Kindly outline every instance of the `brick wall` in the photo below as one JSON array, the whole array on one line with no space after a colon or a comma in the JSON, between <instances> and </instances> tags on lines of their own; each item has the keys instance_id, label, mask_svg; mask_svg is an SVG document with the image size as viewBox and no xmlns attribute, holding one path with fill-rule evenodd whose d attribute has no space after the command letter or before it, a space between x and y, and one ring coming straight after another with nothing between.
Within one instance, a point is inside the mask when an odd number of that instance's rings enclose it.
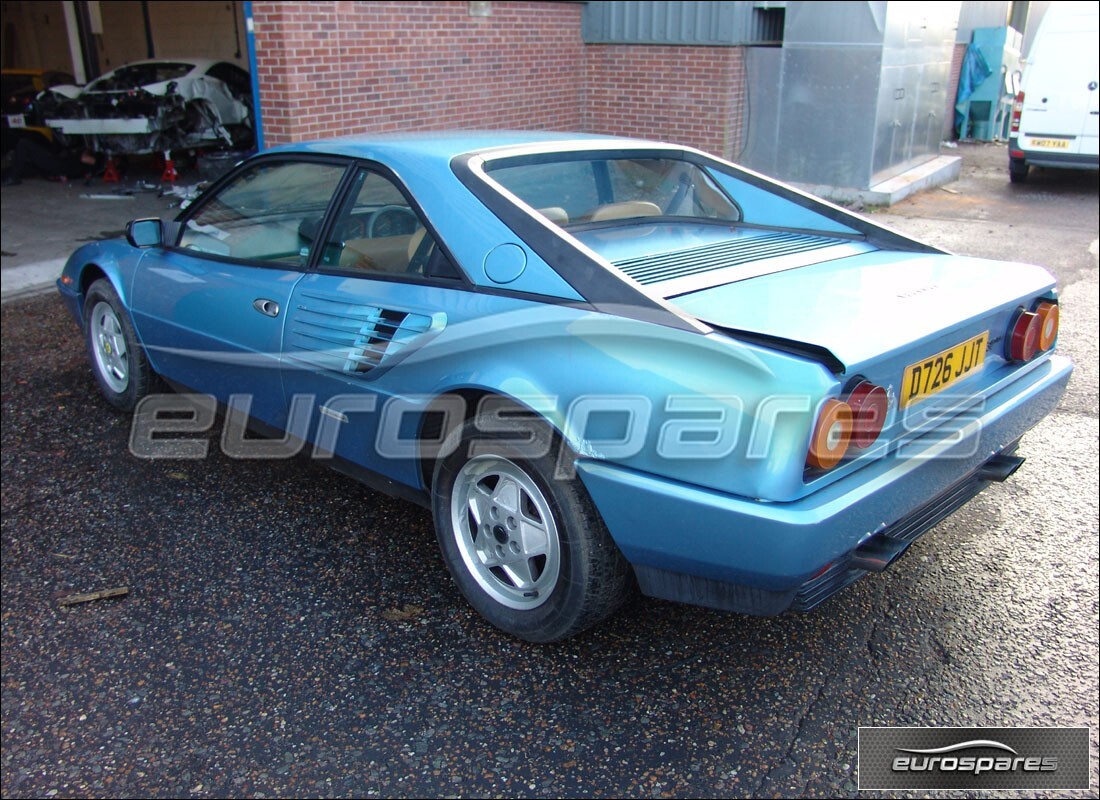
<instances>
[{"instance_id":1,"label":"brick wall","mask_svg":"<svg viewBox=\"0 0 1100 800\"><path fill-rule=\"evenodd\" d=\"M955 43L947 92L947 100L945 112L945 123L942 138L947 141L954 140L958 138L955 132L955 124L954 120L956 99L963 61L968 47L968 43Z\"/></svg>"},{"instance_id":2,"label":"brick wall","mask_svg":"<svg viewBox=\"0 0 1100 800\"><path fill-rule=\"evenodd\" d=\"M582 3L492 1L490 17L470 17L467 2L412 2L408 0L306 2L255 0L253 7L265 142L268 146L314 138L355 133L444 128L502 128L576 130L665 139L730 157L740 152L745 73L743 48L609 45L584 45L581 34Z\"/></svg>"},{"instance_id":3,"label":"brick wall","mask_svg":"<svg viewBox=\"0 0 1100 800\"><path fill-rule=\"evenodd\" d=\"M587 72L583 124L587 131L655 138L693 146L726 158L735 158L741 148L745 79L744 49L739 47L660 46L643 45L588 45L587 50Z\"/></svg>"},{"instance_id":4,"label":"brick wall","mask_svg":"<svg viewBox=\"0 0 1100 800\"><path fill-rule=\"evenodd\" d=\"M581 105L585 49L580 36L580 3L492 2L490 17L470 17L467 2L277 2L266 0L253 4L265 145L352 133L445 128L525 128L575 130L582 126Z\"/></svg>"}]
</instances>

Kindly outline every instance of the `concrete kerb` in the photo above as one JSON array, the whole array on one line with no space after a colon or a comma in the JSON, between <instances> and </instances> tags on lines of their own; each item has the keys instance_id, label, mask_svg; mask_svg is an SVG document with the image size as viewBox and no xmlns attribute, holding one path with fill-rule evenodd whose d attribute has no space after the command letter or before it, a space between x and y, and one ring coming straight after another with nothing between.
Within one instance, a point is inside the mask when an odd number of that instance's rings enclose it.
<instances>
[{"instance_id":1,"label":"concrete kerb","mask_svg":"<svg viewBox=\"0 0 1100 800\"><path fill-rule=\"evenodd\" d=\"M793 184L804 191L837 203L861 206L890 206L909 196L926 189L944 185L956 181L961 173L962 161L960 156L942 155L931 159L896 176L864 190L820 185Z\"/></svg>"},{"instance_id":2,"label":"concrete kerb","mask_svg":"<svg viewBox=\"0 0 1100 800\"><path fill-rule=\"evenodd\" d=\"M65 263L66 258L57 258L18 267L12 267L0 271L0 304L55 290L56 282Z\"/></svg>"}]
</instances>

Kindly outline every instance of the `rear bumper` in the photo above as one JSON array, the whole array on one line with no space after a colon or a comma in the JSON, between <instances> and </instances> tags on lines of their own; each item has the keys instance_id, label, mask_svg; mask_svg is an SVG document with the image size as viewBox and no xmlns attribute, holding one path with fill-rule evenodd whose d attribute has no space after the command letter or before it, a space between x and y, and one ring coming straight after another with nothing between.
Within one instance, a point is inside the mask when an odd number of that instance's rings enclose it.
<instances>
[{"instance_id":1,"label":"rear bumper","mask_svg":"<svg viewBox=\"0 0 1100 800\"><path fill-rule=\"evenodd\" d=\"M1003 481L1022 464L1024 459L1015 457L1016 442L928 502L884 530L864 541L851 552L843 555L821 573L800 585L794 594L790 606L794 610L810 610L834 594L870 572L881 572L908 550L909 546L922 535L982 491L991 481ZM1010 471L1002 466L1008 463L1013 464Z\"/></svg>"},{"instance_id":2,"label":"rear bumper","mask_svg":"<svg viewBox=\"0 0 1100 800\"><path fill-rule=\"evenodd\" d=\"M95 119L85 118L63 119L49 119L45 121L47 125L67 135L138 135L152 133L160 129L149 117L139 118L117 118Z\"/></svg>"},{"instance_id":3,"label":"rear bumper","mask_svg":"<svg viewBox=\"0 0 1100 800\"><path fill-rule=\"evenodd\" d=\"M578 461L577 469L618 546L634 567L643 591L654 596L750 613L773 614L790 607L809 608L865 573L876 548L885 544L895 557L915 539L984 488L994 476L981 470L992 457L1010 453L1021 436L1057 406L1073 369L1068 360L1055 356L1036 364L998 394L988 398L982 414L939 428L905 449L905 455L888 455L801 500L789 503L765 503L671 481L599 461Z\"/></svg>"},{"instance_id":4,"label":"rear bumper","mask_svg":"<svg viewBox=\"0 0 1100 800\"><path fill-rule=\"evenodd\" d=\"M1023 161L1029 165L1054 168L1091 170L1095 171L1100 170L1100 156L1094 153L1090 154L1072 153L1054 151L1026 149L1020 146L1018 139L1010 138L1009 145L1010 157L1014 160L1022 160L1017 156L1013 157L1013 153L1023 153Z\"/></svg>"}]
</instances>

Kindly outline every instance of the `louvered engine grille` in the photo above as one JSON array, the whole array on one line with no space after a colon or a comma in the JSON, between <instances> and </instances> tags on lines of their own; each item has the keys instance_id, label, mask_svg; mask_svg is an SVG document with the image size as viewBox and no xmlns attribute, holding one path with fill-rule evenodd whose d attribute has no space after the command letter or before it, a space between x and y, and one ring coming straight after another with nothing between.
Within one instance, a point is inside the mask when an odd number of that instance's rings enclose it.
<instances>
[{"instance_id":1,"label":"louvered engine grille","mask_svg":"<svg viewBox=\"0 0 1100 800\"><path fill-rule=\"evenodd\" d=\"M838 239L808 234L785 232L772 232L740 237L736 239L668 253L647 256L615 262L615 266L640 283L646 285L699 274L762 260L831 247L838 244Z\"/></svg>"}]
</instances>

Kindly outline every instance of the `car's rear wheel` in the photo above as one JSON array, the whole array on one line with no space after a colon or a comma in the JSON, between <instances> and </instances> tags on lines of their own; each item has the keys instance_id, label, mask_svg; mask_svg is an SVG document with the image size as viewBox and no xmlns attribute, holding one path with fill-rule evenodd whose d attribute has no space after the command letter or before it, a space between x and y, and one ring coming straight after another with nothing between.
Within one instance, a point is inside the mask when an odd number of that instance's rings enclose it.
<instances>
[{"instance_id":1,"label":"car's rear wheel","mask_svg":"<svg viewBox=\"0 0 1100 800\"><path fill-rule=\"evenodd\" d=\"M110 404L124 411L132 411L142 397L149 393L154 376L145 353L138 340L136 333L119 297L109 280L99 279L92 283L85 296L84 305L86 344L93 373L102 393Z\"/></svg>"},{"instance_id":2,"label":"car's rear wheel","mask_svg":"<svg viewBox=\"0 0 1100 800\"><path fill-rule=\"evenodd\" d=\"M1009 166L1009 175L1011 183L1024 183L1028 178L1029 166L1024 159L1010 159Z\"/></svg>"},{"instance_id":3,"label":"car's rear wheel","mask_svg":"<svg viewBox=\"0 0 1100 800\"><path fill-rule=\"evenodd\" d=\"M500 417L493 417L493 432L486 432L476 419L454 433L458 445L435 465L433 485L433 510L438 540L447 565L461 591L473 607L492 624L513 635L532 642L551 642L572 636L608 617L626 597L630 584L630 568L615 545L582 484L571 472L572 455L559 460L561 445L544 424L532 418L515 419L502 426Z\"/></svg>"}]
</instances>

